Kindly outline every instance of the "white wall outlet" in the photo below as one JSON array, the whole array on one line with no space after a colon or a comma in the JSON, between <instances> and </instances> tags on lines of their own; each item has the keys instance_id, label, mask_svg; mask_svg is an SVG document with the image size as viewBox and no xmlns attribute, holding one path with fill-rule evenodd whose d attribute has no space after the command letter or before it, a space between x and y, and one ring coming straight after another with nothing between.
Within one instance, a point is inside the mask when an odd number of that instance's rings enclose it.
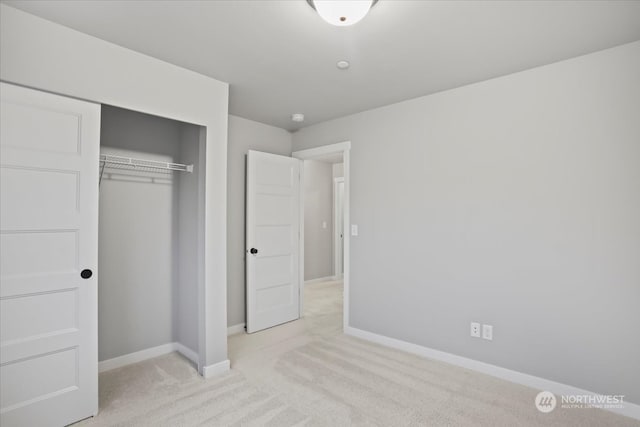
<instances>
[{"instance_id":1,"label":"white wall outlet","mask_svg":"<svg viewBox=\"0 0 640 427\"><path fill-rule=\"evenodd\" d=\"M492 340L493 336L493 329L492 325L489 325L485 324L483 325L482 326L482 338L488 340Z\"/></svg>"},{"instance_id":2,"label":"white wall outlet","mask_svg":"<svg viewBox=\"0 0 640 427\"><path fill-rule=\"evenodd\" d=\"M354 236L358 236L358 225L354 224L352 224L351 227L351 235Z\"/></svg>"},{"instance_id":3,"label":"white wall outlet","mask_svg":"<svg viewBox=\"0 0 640 427\"><path fill-rule=\"evenodd\" d=\"M327 221L322 221L322 228L325 229L327 228Z\"/></svg>"},{"instance_id":4,"label":"white wall outlet","mask_svg":"<svg viewBox=\"0 0 640 427\"><path fill-rule=\"evenodd\" d=\"M478 337L478 339L481 335L480 328L480 323L476 322L471 322L470 327L470 335L473 337Z\"/></svg>"}]
</instances>

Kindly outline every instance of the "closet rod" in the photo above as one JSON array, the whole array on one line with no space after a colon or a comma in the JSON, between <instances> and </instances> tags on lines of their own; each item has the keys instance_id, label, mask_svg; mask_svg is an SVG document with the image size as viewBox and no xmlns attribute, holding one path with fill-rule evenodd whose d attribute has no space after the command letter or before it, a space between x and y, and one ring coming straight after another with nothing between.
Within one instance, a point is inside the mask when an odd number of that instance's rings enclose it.
<instances>
[{"instance_id":1,"label":"closet rod","mask_svg":"<svg viewBox=\"0 0 640 427\"><path fill-rule=\"evenodd\" d=\"M100 160L103 164L103 168L112 165L117 165L121 167L130 167L134 169L139 168L147 168L159 170L180 171L192 173L193 171L193 165L189 165L151 160L111 155L100 154Z\"/></svg>"}]
</instances>

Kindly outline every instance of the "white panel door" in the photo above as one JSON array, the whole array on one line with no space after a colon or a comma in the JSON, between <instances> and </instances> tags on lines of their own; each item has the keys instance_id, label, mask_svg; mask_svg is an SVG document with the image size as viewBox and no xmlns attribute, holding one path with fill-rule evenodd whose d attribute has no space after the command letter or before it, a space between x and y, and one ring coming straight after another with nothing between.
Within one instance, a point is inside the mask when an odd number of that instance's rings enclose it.
<instances>
[{"instance_id":1,"label":"white panel door","mask_svg":"<svg viewBox=\"0 0 640 427\"><path fill-rule=\"evenodd\" d=\"M98 169L100 129L100 105L94 104L0 82L0 151L0 219L0 423L3 427L18 426L62 426L96 414L98 409L97 330L97 283Z\"/></svg>"},{"instance_id":2,"label":"white panel door","mask_svg":"<svg viewBox=\"0 0 640 427\"><path fill-rule=\"evenodd\" d=\"M299 280L299 269L300 179L299 168L300 160L282 156L253 151L249 151L247 156L246 235L247 325L247 332L251 333L299 318L300 285Z\"/></svg>"}]
</instances>

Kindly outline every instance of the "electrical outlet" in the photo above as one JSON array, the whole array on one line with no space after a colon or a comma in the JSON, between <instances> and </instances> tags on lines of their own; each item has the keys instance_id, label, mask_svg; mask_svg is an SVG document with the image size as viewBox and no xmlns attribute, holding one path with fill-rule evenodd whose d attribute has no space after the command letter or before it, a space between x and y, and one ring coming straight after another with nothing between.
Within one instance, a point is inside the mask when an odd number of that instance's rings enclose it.
<instances>
[{"instance_id":1,"label":"electrical outlet","mask_svg":"<svg viewBox=\"0 0 640 427\"><path fill-rule=\"evenodd\" d=\"M480 328L480 323L475 322L471 322L470 327L470 335L473 337L478 337L478 339L481 335Z\"/></svg>"},{"instance_id":2,"label":"electrical outlet","mask_svg":"<svg viewBox=\"0 0 640 427\"><path fill-rule=\"evenodd\" d=\"M482 338L488 340L492 340L493 334L493 329L492 325L489 325L485 324L483 325L482 326Z\"/></svg>"},{"instance_id":3,"label":"electrical outlet","mask_svg":"<svg viewBox=\"0 0 640 427\"><path fill-rule=\"evenodd\" d=\"M352 224L351 227L351 235L354 236L358 236L358 225L354 224Z\"/></svg>"}]
</instances>

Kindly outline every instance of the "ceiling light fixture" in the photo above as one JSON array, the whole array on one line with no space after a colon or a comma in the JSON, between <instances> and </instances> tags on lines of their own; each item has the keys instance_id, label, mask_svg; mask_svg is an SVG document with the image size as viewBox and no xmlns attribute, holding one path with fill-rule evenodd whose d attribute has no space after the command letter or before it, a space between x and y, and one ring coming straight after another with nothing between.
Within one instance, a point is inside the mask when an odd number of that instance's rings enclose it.
<instances>
[{"instance_id":1,"label":"ceiling light fixture","mask_svg":"<svg viewBox=\"0 0 640 427\"><path fill-rule=\"evenodd\" d=\"M336 65L338 69L345 70L349 68L350 64L348 61L344 60L339 60Z\"/></svg>"},{"instance_id":2,"label":"ceiling light fixture","mask_svg":"<svg viewBox=\"0 0 640 427\"><path fill-rule=\"evenodd\" d=\"M303 122L304 120L304 114L300 113L295 113L291 115L291 120L295 122Z\"/></svg>"},{"instance_id":3,"label":"ceiling light fixture","mask_svg":"<svg viewBox=\"0 0 640 427\"><path fill-rule=\"evenodd\" d=\"M327 22L336 26L349 26L358 22L365 17L369 10L378 0L307 0L310 6L315 9L320 16Z\"/></svg>"}]
</instances>

